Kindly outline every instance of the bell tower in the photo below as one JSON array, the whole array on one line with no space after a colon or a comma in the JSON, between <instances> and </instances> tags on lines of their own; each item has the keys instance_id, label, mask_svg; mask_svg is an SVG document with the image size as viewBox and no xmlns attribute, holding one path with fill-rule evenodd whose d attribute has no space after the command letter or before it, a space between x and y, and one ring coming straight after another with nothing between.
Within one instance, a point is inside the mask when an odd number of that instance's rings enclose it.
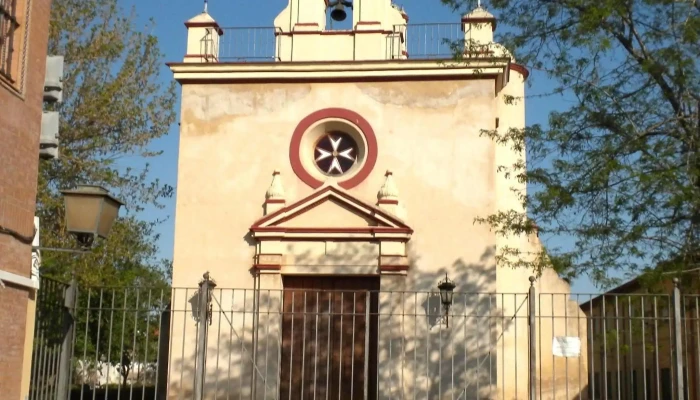
<instances>
[{"instance_id":1,"label":"bell tower","mask_svg":"<svg viewBox=\"0 0 700 400\"><path fill-rule=\"evenodd\" d=\"M289 0L287 7L275 18L274 24L278 38L276 51L279 61L361 61L395 59L403 58L405 54L405 38L403 34L408 17L401 9L388 0ZM352 15L352 29L336 30L329 30L328 20L343 21Z\"/></svg>"}]
</instances>

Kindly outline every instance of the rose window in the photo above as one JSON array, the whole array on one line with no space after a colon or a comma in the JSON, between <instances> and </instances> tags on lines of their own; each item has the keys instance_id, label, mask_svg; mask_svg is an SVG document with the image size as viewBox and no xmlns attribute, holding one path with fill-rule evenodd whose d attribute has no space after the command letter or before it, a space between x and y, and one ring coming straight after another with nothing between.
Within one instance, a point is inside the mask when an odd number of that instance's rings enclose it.
<instances>
[{"instance_id":1,"label":"rose window","mask_svg":"<svg viewBox=\"0 0 700 400\"><path fill-rule=\"evenodd\" d=\"M356 164L358 153L358 146L355 140L348 134L341 132L329 132L321 137L317 142L314 150L315 164L323 173L329 176L339 176L348 172Z\"/></svg>"}]
</instances>

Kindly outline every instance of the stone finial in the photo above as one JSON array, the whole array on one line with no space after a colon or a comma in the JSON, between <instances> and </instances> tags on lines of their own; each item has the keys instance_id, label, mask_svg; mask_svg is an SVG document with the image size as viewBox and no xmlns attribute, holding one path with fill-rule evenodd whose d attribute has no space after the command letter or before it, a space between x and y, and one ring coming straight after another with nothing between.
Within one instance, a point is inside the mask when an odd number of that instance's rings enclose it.
<instances>
[{"instance_id":1,"label":"stone finial","mask_svg":"<svg viewBox=\"0 0 700 400\"><path fill-rule=\"evenodd\" d=\"M271 183L266 193L266 200L284 200L285 194L282 184L280 175L280 171L276 170L273 173L273 178Z\"/></svg>"},{"instance_id":2,"label":"stone finial","mask_svg":"<svg viewBox=\"0 0 700 400\"><path fill-rule=\"evenodd\" d=\"M281 180L280 171L276 170L273 173L273 178L271 184L266 192L265 199L265 215L272 213L285 207L286 203L285 198L285 192Z\"/></svg>"},{"instance_id":3,"label":"stone finial","mask_svg":"<svg viewBox=\"0 0 700 400\"><path fill-rule=\"evenodd\" d=\"M402 219L406 218L405 210L402 205L399 204L399 192L391 171L387 171L385 175L385 180L377 195L378 200L377 205L380 208Z\"/></svg>"},{"instance_id":4,"label":"stone finial","mask_svg":"<svg viewBox=\"0 0 700 400\"><path fill-rule=\"evenodd\" d=\"M385 181L383 185L380 189L378 193L378 197L379 203L391 203L398 204L399 192L394 180L392 171L387 170L385 174Z\"/></svg>"},{"instance_id":5,"label":"stone finial","mask_svg":"<svg viewBox=\"0 0 700 400\"><path fill-rule=\"evenodd\" d=\"M493 32L496 27L496 18L484 8L480 6L472 11L462 16L462 29L465 34L466 47L465 50L469 56L493 56L492 51L494 50L488 48L493 42Z\"/></svg>"},{"instance_id":6,"label":"stone finial","mask_svg":"<svg viewBox=\"0 0 700 400\"><path fill-rule=\"evenodd\" d=\"M494 30L496 26L496 20L495 16L486 10L483 6L479 5L479 6L470 12L463 15L462 18L462 22L468 23L469 22L480 22L489 24L491 29Z\"/></svg>"},{"instance_id":7,"label":"stone finial","mask_svg":"<svg viewBox=\"0 0 700 400\"><path fill-rule=\"evenodd\" d=\"M205 5L205 11L186 21L185 25L188 31L186 53L184 58L184 62L193 63L199 63L214 62L218 61L220 36L224 34L223 30L207 11Z\"/></svg>"}]
</instances>

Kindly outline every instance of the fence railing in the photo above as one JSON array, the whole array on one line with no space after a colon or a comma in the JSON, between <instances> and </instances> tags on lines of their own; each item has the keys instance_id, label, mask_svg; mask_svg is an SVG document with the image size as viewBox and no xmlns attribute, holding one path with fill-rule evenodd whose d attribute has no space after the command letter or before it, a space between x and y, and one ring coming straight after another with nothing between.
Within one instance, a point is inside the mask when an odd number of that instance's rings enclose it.
<instances>
[{"instance_id":1,"label":"fence railing","mask_svg":"<svg viewBox=\"0 0 700 400\"><path fill-rule=\"evenodd\" d=\"M464 34L460 23L427 23L423 24L395 25L392 33L387 34L386 41L386 59L412 58L410 59L443 58L452 58L457 51L456 46L464 46ZM236 27L234 28L223 28L224 34L220 39L218 46L219 61L226 62L265 61L280 61L281 55L291 50L282 48L284 41L279 28L271 27ZM214 44L204 39L203 48L211 48ZM201 54L210 54L205 51Z\"/></svg>"},{"instance_id":2,"label":"fence railing","mask_svg":"<svg viewBox=\"0 0 700 400\"><path fill-rule=\"evenodd\" d=\"M31 378L32 386L29 396L30 400L56 398L58 394L67 390L65 386L68 378L66 374L69 370L66 366L68 359L67 345L70 341L68 330L73 322L68 320L66 301L71 298L70 287L67 283L49 279L44 279L37 295L37 304L35 316L35 329L33 339Z\"/></svg>"},{"instance_id":3,"label":"fence railing","mask_svg":"<svg viewBox=\"0 0 700 400\"><path fill-rule=\"evenodd\" d=\"M405 46L408 58L413 59L424 59L428 58L447 59L452 58L458 51L456 46L463 46L465 38L461 23L427 23L423 24L418 24L398 25L394 26L394 32L405 32Z\"/></svg>"},{"instance_id":4,"label":"fence railing","mask_svg":"<svg viewBox=\"0 0 700 400\"><path fill-rule=\"evenodd\" d=\"M445 398L492 398L519 392L526 393L528 378L527 294L455 293L450 311L446 316L438 292L399 292L344 290L242 290L217 288L210 291L212 307L205 332L192 322L200 301L189 291L174 293L171 325L170 396L196 397L199 388L212 396L239 398L270 399L332 398L338 399ZM194 337L198 338L196 345L189 341ZM205 360L197 362L198 356Z\"/></svg>"},{"instance_id":5,"label":"fence railing","mask_svg":"<svg viewBox=\"0 0 700 400\"><path fill-rule=\"evenodd\" d=\"M253 290L218 288L207 276L197 288L79 288L43 279L37 302L38 307L30 399L263 399L339 398L344 399L700 399L700 296L674 289L668 294L613 294L599 295L537 293L533 285L526 293L455 293L447 313L438 292L384 291L349 289L329 290L298 288Z\"/></svg>"},{"instance_id":6,"label":"fence railing","mask_svg":"<svg viewBox=\"0 0 700 400\"><path fill-rule=\"evenodd\" d=\"M271 27L237 27L233 28L223 28L224 34L220 37L219 48L219 60L225 62L231 62L254 61L260 62L265 61L278 61L282 43L281 38L278 34L280 32L279 28Z\"/></svg>"}]
</instances>

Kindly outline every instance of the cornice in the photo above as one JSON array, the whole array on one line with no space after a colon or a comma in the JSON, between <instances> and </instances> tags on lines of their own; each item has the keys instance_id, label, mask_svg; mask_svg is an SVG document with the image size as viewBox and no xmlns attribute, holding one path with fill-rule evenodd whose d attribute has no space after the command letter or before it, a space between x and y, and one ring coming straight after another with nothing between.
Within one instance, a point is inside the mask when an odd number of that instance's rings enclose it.
<instances>
[{"instance_id":1,"label":"cornice","mask_svg":"<svg viewBox=\"0 0 700 400\"><path fill-rule=\"evenodd\" d=\"M329 81L372 81L403 80L478 79L496 79L503 76L509 71L511 60L506 57L482 57L478 59L457 61L447 60L406 60L306 62L228 63L224 62L212 63L168 63L176 80L182 84L193 83L271 83Z\"/></svg>"}]
</instances>

